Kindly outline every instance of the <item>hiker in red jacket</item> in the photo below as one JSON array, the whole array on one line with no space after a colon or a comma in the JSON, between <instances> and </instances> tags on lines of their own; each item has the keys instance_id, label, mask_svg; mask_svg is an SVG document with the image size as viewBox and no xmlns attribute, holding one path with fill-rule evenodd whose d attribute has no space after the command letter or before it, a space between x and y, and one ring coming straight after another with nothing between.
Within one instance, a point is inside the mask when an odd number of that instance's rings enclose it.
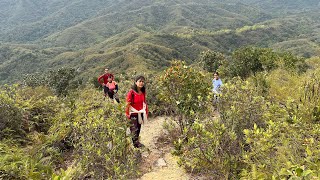
<instances>
[{"instance_id":1,"label":"hiker in red jacket","mask_svg":"<svg viewBox=\"0 0 320 180\"><path fill-rule=\"evenodd\" d=\"M108 82L108 77L111 77L112 80L114 80L114 75L110 73L108 73L108 69L106 67L105 71L106 72L102 75L98 77L98 81L103 87L104 91L104 95L107 96L108 92L108 90L106 86L106 85ZM100 80L102 79L103 81Z\"/></svg>"},{"instance_id":2,"label":"hiker in red jacket","mask_svg":"<svg viewBox=\"0 0 320 180\"><path fill-rule=\"evenodd\" d=\"M143 76L139 76L135 78L135 80L134 85L133 85L131 90L127 93L126 100L127 104L126 109L126 115L130 122L130 130L132 135L132 139L134 147L139 148L144 146L139 141L139 136L141 128L141 124L147 121L148 111L148 107L146 101L146 96L145 79Z\"/></svg>"}]
</instances>

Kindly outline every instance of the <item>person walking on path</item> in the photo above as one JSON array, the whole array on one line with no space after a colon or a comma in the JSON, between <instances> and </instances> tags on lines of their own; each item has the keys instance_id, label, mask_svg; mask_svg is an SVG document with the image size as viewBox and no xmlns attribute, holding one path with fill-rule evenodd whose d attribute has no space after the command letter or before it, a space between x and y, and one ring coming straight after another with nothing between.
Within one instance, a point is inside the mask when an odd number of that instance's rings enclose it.
<instances>
[{"instance_id":1,"label":"person walking on path","mask_svg":"<svg viewBox=\"0 0 320 180\"><path fill-rule=\"evenodd\" d=\"M222 85L222 81L219 77L219 73L217 72L215 72L214 75L214 79L212 81L213 88L214 98L213 102L214 106L219 100L219 96L221 95L221 89L220 89Z\"/></svg>"},{"instance_id":2,"label":"person walking on path","mask_svg":"<svg viewBox=\"0 0 320 180\"><path fill-rule=\"evenodd\" d=\"M127 94L126 99L126 107L125 111L126 115L129 120L130 124L130 130L132 135L132 139L134 147L139 148L145 146L139 142L139 137L141 128L141 124L143 124L146 120L147 122L148 112L148 106L146 100L146 95L145 80L144 76L140 76L135 77L135 81L134 84L131 89Z\"/></svg>"},{"instance_id":3,"label":"person walking on path","mask_svg":"<svg viewBox=\"0 0 320 180\"><path fill-rule=\"evenodd\" d=\"M219 78L219 74L220 73L216 72L214 74L214 79L212 80L213 88L213 92L216 94L220 94L221 92L220 87L221 89L222 84L222 80Z\"/></svg>"},{"instance_id":4,"label":"person walking on path","mask_svg":"<svg viewBox=\"0 0 320 180\"><path fill-rule=\"evenodd\" d=\"M108 81L105 85L105 95L107 91L107 93L110 99L114 100L115 99L119 104L120 102L119 98L117 94L118 90L118 83L117 85L116 81L112 80L112 76L110 76L108 77Z\"/></svg>"},{"instance_id":5,"label":"person walking on path","mask_svg":"<svg viewBox=\"0 0 320 180\"><path fill-rule=\"evenodd\" d=\"M105 98L108 94L108 90L106 86L107 82L108 84L108 79L110 76L113 81L114 79L114 75L108 72L108 68L106 68L105 71L106 72L102 75L98 77L98 82L103 86L104 92L104 94Z\"/></svg>"}]
</instances>

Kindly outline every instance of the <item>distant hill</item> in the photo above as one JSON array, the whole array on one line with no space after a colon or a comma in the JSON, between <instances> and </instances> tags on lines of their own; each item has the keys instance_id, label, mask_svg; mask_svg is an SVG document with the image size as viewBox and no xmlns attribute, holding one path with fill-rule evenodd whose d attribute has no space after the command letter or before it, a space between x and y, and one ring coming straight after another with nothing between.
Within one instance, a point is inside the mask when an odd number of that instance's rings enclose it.
<instances>
[{"instance_id":1,"label":"distant hill","mask_svg":"<svg viewBox=\"0 0 320 180\"><path fill-rule=\"evenodd\" d=\"M142 70L146 72L158 71L167 66L172 59L182 59L191 63L198 58L199 53L204 50L210 49L229 54L234 50L242 46L252 45L292 51L299 55L307 57L314 56L320 56L320 22L319 1L311 0L298 1L282 0L278 1L242 0L128 0L50 0L0 0L0 83L10 83L19 80L24 73L43 72L50 68L56 68L65 66L78 68L80 76L87 78L98 75L106 65L118 73L128 70Z\"/></svg>"}]
</instances>

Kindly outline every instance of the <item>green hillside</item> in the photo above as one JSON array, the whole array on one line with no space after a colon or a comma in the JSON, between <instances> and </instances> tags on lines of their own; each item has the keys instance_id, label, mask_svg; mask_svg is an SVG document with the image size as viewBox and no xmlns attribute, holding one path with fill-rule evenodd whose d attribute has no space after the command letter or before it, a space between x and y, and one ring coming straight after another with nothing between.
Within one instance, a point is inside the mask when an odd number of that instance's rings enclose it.
<instances>
[{"instance_id":1,"label":"green hillside","mask_svg":"<svg viewBox=\"0 0 320 180\"><path fill-rule=\"evenodd\" d=\"M228 54L240 47L250 45L262 47L271 47L276 50L290 51L298 55L307 57L319 56L320 29L320 15L316 1L301 1L290 4L289 1L268 1L248 0L210 1L206 0L186 1L145 0L141 1L133 0L105 1L95 0L90 2L81 0L64 1L64 0L49 1L41 0L17 1L0 0L0 20L1 24L0 41L0 83L11 83L19 80L25 74L37 72L45 72L49 69L55 69L61 67L73 67L79 70L80 76L88 79L99 74L106 65L115 71L120 72L127 70L142 70L148 72L157 71L166 67L172 59L183 59L190 63L194 62L199 56L200 52L209 49ZM291 11L283 11L284 6Z\"/></svg>"}]
</instances>

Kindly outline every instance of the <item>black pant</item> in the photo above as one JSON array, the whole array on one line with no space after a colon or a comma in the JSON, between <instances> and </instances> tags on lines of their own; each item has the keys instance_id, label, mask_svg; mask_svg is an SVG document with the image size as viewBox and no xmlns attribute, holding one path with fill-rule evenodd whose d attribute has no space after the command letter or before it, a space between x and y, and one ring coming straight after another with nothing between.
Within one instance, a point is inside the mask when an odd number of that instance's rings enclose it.
<instances>
[{"instance_id":1,"label":"black pant","mask_svg":"<svg viewBox=\"0 0 320 180\"><path fill-rule=\"evenodd\" d=\"M139 141L139 137L141 128L141 124L139 124L138 119L138 114L131 114L130 117L130 129L132 137L133 145L136 147L138 147L140 143Z\"/></svg>"},{"instance_id":2,"label":"black pant","mask_svg":"<svg viewBox=\"0 0 320 180\"><path fill-rule=\"evenodd\" d=\"M119 104L120 102L119 98L115 98L114 96L115 94L113 90L109 90L109 88L105 86L103 86L104 90L105 96L108 95L110 99L116 99L116 100Z\"/></svg>"}]
</instances>

